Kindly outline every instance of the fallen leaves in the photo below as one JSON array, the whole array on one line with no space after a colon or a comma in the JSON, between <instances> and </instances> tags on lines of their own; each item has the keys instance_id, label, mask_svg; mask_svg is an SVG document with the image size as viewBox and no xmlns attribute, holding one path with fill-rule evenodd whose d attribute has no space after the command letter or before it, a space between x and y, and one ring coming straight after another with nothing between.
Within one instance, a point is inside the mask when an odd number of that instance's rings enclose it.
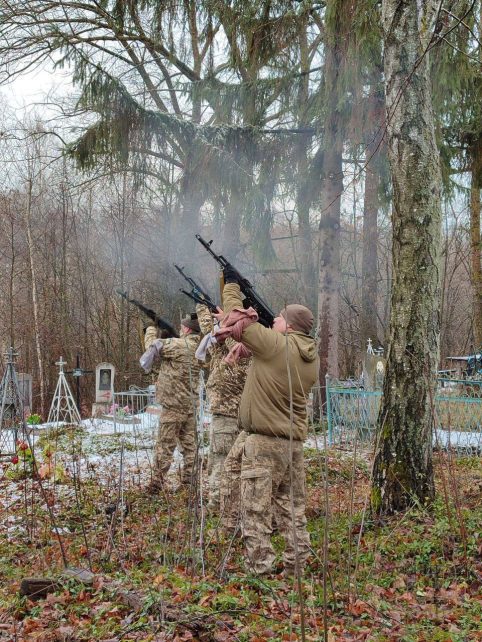
<instances>
[{"instance_id":1,"label":"fallen leaves","mask_svg":"<svg viewBox=\"0 0 482 642\"><path fill-rule=\"evenodd\" d=\"M198 536L191 544L186 499L180 492L170 506L134 493L133 508L113 533L105 520L105 497L94 484L83 489L85 506L97 505L84 519L78 517L73 495L67 497L68 486L49 486L48 493L60 528L70 528L71 534L63 539L70 564L86 565L87 556L97 574L92 587L80 589L67 581L63 589L38 602L17 602L15 580L0 588L0 599L10 606L3 613L0 608L0 639L34 642L141 640L147 642L233 642L242 639L259 642L300 640L301 615L296 588L278 578L260 582L248 575L241 559L241 542L227 543L211 525L205 526L205 547L201 549ZM393 641L419 637L418 642L432 642L437 633L439 640L459 642L480 629L480 583L482 568L477 549L481 546L473 534L482 532L481 515L469 514L466 530L472 538L464 551L457 528L449 531L442 509L440 518L419 513L373 525L366 521L357 551L361 522L359 513L348 524L346 517L350 488L348 481L351 468L349 463L330 456L330 465L337 468L330 478L331 517L329 535L328 642L371 642L377 638ZM3 550L0 542L0 557L11 579L18 577L18 569L61 571L62 562L58 544L49 526L42 529L38 520L33 545L14 537ZM305 587L305 640L312 642L323 640L322 563L314 559L307 569ZM320 542L324 524L322 489L313 486L308 493L313 510L310 522L313 546L321 558ZM362 467L356 473L354 510L362 506L367 477ZM351 547L352 570L358 554L358 576L347 579L348 543ZM31 486L19 486L20 523L24 521L22 497L32 497ZM140 596L136 607L111 588L115 586ZM215 571L224 559L228 546L233 546L222 581ZM117 478L113 475L108 487L116 489ZM347 598L348 580L352 599ZM86 540L79 526L85 526ZM202 574L201 554L206 573Z\"/></svg>"}]
</instances>

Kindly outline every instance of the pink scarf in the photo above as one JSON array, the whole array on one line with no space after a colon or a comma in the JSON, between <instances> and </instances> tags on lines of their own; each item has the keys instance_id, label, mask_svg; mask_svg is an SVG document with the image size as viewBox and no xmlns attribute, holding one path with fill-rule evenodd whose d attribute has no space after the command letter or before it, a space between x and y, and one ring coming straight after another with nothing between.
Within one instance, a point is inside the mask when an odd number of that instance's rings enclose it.
<instances>
[{"instance_id":1,"label":"pink scarf","mask_svg":"<svg viewBox=\"0 0 482 642\"><path fill-rule=\"evenodd\" d=\"M227 338L232 338L237 342L229 351L224 360L227 364L234 365L239 359L251 357L251 352L247 347L242 344L242 334L245 328L258 320L258 313L251 307L246 309L235 308L223 318L220 327L215 331L214 335L219 343L224 343Z\"/></svg>"}]
</instances>

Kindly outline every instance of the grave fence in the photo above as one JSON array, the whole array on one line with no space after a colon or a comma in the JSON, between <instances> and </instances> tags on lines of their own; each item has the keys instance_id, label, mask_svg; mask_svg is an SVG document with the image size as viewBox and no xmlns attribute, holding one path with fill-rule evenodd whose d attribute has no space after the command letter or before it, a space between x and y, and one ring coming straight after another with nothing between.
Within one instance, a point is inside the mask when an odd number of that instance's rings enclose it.
<instances>
[{"instance_id":1,"label":"grave fence","mask_svg":"<svg viewBox=\"0 0 482 642\"><path fill-rule=\"evenodd\" d=\"M438 379L434 405L434 449L450 449L459 454L482 454L482 380ZM333 446L350 446L356 441L362 444L374 444L376 428L382 394L382 390L365 390L352 381L346 382L328 379L326 386L326 411L328 427L328 443Z\"/></svg>"}]
</instances>

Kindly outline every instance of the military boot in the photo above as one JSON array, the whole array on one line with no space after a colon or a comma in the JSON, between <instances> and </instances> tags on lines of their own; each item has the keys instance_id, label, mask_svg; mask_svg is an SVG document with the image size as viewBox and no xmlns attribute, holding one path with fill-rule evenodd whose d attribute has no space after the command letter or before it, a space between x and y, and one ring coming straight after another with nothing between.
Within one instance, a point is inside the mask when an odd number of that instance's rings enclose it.
<instances>
[{"instance_id":1,"label":"military boot","mask_svg":"<svg viewBox=\"0 0 482 642\"><path fill-rule=\"evenodd\" d=\"M146 486L145 491L148 494L155 495L159 494L165 490L165 482L164 478L160 476L156 476L151 479L150 483Z\"/></svg>"}]
</instances>

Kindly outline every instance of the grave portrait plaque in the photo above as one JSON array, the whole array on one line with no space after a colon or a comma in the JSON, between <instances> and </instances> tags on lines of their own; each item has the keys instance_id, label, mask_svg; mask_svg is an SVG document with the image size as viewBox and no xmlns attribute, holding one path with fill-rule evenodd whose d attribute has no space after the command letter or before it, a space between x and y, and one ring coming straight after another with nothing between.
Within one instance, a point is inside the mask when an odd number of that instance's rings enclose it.
<instances>
[{"instance_id":1,"label":"grave portrait plaque","mask_svg":"<svg viewBox=\"0 0 482 642\"><path fill-rule=\"evenodd\" d=\"M99 417L107 413L114 399L114 387L115 367L110 363L103 362L97 365L95 371L95 379L96 383L95 392L95 402L92 408L92 417Z\"/></svg>"},{"instance_id":2,"label":"grave portrait plaque","mask_svg":"<svg viewBox=\"0 0 482 642\"><path fill-rule=\"evenodd\" d=\"M96 392L95 399L96 403L112 403L114 398L114 385L115 367L109 363L101 363L96 366Z\"/></svg>"},{"instance_id":3,"label":"grave portrait plaque","mask_svg":"<svg viewBox=\"0 0 482 642\"><path fill-rule=\"evenodd\" d=\"M363 381L365 390L372 391L382 389L386 366L386 360L383 354L383 348L373 349L372 343L371 339L368 339L367 351L364 356L363 365Z\"/></svg>"}]
</instances>

